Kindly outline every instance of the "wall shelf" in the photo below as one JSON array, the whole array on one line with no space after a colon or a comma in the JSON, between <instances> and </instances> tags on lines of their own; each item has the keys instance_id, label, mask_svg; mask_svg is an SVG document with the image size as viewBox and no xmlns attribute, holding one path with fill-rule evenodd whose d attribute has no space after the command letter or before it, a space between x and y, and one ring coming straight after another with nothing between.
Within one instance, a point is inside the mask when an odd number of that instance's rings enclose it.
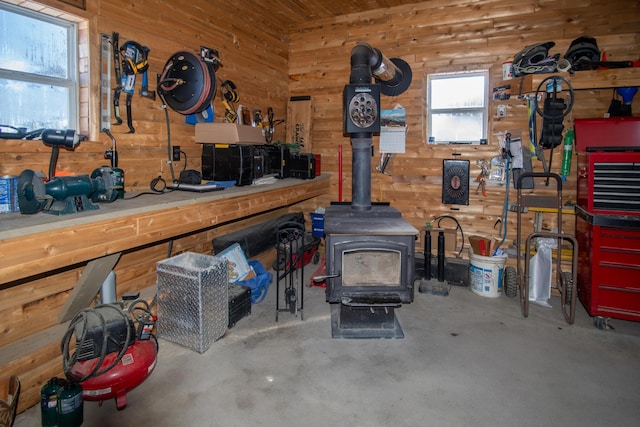
<instances>
[{"instance_id":1,"label":"wall shelf","mask_svg":"<svg viewBox=\"0 0 640 427\"><path fill-rule=\"evenodd\" d=\"M539 85L545 78L556 75L559 75L568 79L571 83L574 90L584 90L601 89L634 86L640 86L640 67L632 67L628 68L624 68L601 70L597 70L577 71L572 75L566 72L562 72L546 74L531 74L509 80L503 81L503 85L511 84L512 95L523 94L535 92Z\"/></svg>"}]
</instances>

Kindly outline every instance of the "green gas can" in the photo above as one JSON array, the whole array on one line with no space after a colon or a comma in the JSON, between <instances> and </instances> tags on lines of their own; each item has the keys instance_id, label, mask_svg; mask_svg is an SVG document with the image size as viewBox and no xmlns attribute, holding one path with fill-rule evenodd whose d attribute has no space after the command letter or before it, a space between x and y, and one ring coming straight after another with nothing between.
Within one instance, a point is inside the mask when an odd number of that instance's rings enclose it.
<instances>
[{"instance_id":1,"label":"green gas can","mask_svg":"<svg viewBox=\"0 0 640 427\"><path fill-rule=\"evenodd\" d=\"M64 384L66 380L55 377L52 377L41 389L41 399L40 403L41 411L41 421L43 427L54 427L58 426L57 411L57 407L58 393Z\"/></svg>"},{"instance_id":2,"label":"green gas can","mask_svg":"<svg viewBox=\"0 0 640 427\"><path fill-rule=\"evenodd\" d=\"M78 427L82 425L83 421L83 407L82 388L80 384L68 381L58 390L57 403L58 427Z\"/></svg>"}]
</instances>

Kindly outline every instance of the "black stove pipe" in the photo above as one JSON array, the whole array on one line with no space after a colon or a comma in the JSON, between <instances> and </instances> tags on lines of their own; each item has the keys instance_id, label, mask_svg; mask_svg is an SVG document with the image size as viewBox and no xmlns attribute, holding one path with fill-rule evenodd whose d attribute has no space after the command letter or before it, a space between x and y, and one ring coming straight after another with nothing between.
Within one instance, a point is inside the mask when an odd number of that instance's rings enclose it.
<instances>
[{"instance_id":1,"label":"black stove pipe","mask_svg":"<svg viewBox=\"0 0 640 427\"><path fill-rule=\"evenodd\" d=\"M372 47L365 43L360 43L352 49L351 56L351 61L350 84L370 84L372 77L372 67L381 61L379 53L380 51L372 48Z\"/></svg>"},{"instance_id":2,"label":"black stove pipe","mask_svg":"<svg viewBox=\"0 0 640 427\"><path fill-rule=\"evenodd\" d=\"M371 160L372 137L357 137L351 136L352 152L352 199L351 208L359 211L371 209Z\"/></svg>"},{"instance_id":3,"label":"black stove pipe","mask_svg":"<svg viewBox=\"0 0 640 427\"><path fill-rule=\"evenodd\" d=\"M352 200L351 207L355 210L371 210L371 152L373 132L354 132L350 134L352 147ZM378 57L375 50L365 43L361 43L352 48L351 59L351 63L350 84L357 84L370 85L372 78L372 64L379 62Z\"/></svg>"},{"instance_id":4,"label":"black stove pipe","mask_svg":"<svg viewBox=\"0 0 640 427\"><path fill-rule=\"evenodd\" d=\"M412 76L411 70L407 63L397 58L390 60L378 50L365 43L359 43L352 49L351 60L350 85L371 86L372 76L382 83L381 87L384 94L395 96L403 92L409 87ZM372 138L374 132L379 132L379 121L374 120L377 126L371 126L367 128L351 129L350 133L352 148L352 199L351 208L360 211L371 210L371 172ZM375 110L375 116L379 115L380 111L379 105L371 105ZM345 104L345 122L351 120Z\"/></svg>"}]
</instances>

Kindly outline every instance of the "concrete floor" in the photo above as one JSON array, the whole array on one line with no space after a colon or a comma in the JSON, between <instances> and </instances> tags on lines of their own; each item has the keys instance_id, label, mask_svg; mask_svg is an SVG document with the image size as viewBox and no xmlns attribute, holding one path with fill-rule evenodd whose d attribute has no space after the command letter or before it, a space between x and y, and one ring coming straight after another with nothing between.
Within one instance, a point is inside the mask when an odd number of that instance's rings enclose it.
<instances>
[{"instance_id":1,"label":"concrete floor","mask_svg":"<svg viewBox=\"0 0 640 427\"><path fill-rule=\"evenodd\" d=\"M398 340L348 340L331 338L330 307L324 300L324 288L305 288L304 321L286 312L275 323L275 282L265 301L252 307L252 312L202 354L161 339L157 368L146 381L127 395L129 405L119 412L114 401L84 403L84 426L393 426L637 426L640 419L640 323L611 319L613 329L598 330L580 304L575 325L566 325L556 299L551 301L553 309L532 305L529 318L522 318L517 299L480 297L464 287L453 287L448 297L416 293L414 302L401 307L397 312L406 337ZM37 405L16 417L16 427L40 426L40 410Z\"/></svg>"}]
</instances>

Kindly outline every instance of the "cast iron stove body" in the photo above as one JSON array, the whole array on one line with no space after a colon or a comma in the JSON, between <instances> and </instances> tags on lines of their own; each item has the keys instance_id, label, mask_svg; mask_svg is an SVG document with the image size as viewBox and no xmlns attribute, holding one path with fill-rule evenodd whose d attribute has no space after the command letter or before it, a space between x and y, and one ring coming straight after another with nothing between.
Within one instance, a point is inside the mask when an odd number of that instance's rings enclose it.
<instances>
[{"instance_id":1,"label":"cast iron stove body","mask_svg":"<svg viewBox=\"0 0 640 427\"><path fill-rule=\"evenodd\" d=\"M378 50L360 42L352 51L350 83L344 90L344 122L345 134L350 134L352 149L352 200L350 204L333 204L326 209L324 227L326 242L326 300L331 303L332 325L332 337L337 338L403 338L404 335L393 311L402 304L412 302L414 294L415 256L415 241L418 231L403 219L400 211L385 204L371 204L371 168L372 134L380 131L380 93L391 96L398 95L407 89L411 81L411 68L399 58L388 59ZM381 84L371 84L372 73Z\"/></svg>"},{"instance_id":2,"label":"cast iron stove body","mask_svg":"<svg viewBox=\"0 0 640 427\"><path fill-rule=\"evenodd\" d=\"M325 225L327 280L326 295L328 303L335 303L332 307L332 337L337 338L402 338L404 335L393 311L402 304L412 302L414 297L415 255L415 239L418 231L403 219L399 211L389 206L373 206L369 211L355 211L348 205L332 205L325 211Z\"/></svg>"}]
</instances>

